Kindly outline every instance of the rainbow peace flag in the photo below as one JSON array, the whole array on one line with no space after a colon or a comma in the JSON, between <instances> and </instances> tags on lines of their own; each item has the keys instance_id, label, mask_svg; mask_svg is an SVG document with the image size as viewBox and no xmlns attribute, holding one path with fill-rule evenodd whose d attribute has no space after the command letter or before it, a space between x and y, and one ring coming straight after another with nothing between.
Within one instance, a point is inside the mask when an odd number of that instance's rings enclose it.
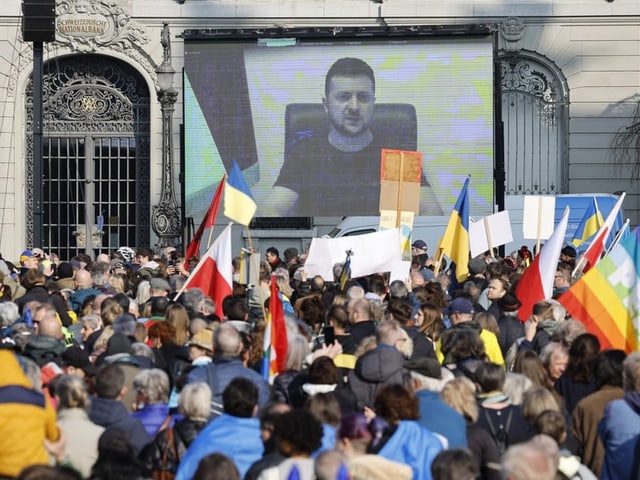
<instances>
[{"instance_id":1,"label":"rainbow peace flag","mask_svg":"<svg viewBox=\"0 0 640 480\"><path fill-rule=\"evenodd\" d=\"M573 317L581 321L589 331L599 338L602 349L609 348L621 349L627 352L636 351L638 347L638 334L640 327L640 228L636 230L625 238L605 257L597 265L591 269L566 292L558 300Z\"/></svg>"}]
</instances>

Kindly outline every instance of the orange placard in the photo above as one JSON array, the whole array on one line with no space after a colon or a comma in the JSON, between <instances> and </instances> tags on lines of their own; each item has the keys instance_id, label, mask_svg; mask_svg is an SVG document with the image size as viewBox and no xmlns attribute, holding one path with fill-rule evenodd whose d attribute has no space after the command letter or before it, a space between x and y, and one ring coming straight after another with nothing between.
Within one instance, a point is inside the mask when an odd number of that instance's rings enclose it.
<instances>
[{"instance_id":1,"label":"orange placard","mask_svg":"<svg viewBox=\"0 0 640 480\"><path fill-rule=\"evenodd\" d=\"M383 149L381 155L381 170L380 210L393 210L398 212L397 218L400 219L400 212L412 211L417 216L419 211L421 176L422 172L422 152Z\"/></svg>"}]
</instances>

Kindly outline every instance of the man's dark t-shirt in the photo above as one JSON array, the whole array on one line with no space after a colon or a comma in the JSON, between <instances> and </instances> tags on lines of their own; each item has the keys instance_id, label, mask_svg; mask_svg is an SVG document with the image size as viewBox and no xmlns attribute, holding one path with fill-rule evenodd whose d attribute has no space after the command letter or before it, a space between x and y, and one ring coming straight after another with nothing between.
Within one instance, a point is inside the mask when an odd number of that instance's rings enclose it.
<instances>
[{"instance_id":1,"label":"man's dark t-shirt","mask_svg":"<svg viewBox=\"0 0 640 480\"><path fill-rule=\"evenodd\" d=\"M332 216L341 215L348 209L351 215L379 215L381 149L403 149L402 146L392 143L388 139L374 140L369 146L357 152L343 152L330 145L326 135L320 136L312 136L298 139L286 149L287 153L279 176L274 186L285 187L299 194L299 200L289 213L295 215L306 216L311 214Z\"/></svg>"}]
</instances>

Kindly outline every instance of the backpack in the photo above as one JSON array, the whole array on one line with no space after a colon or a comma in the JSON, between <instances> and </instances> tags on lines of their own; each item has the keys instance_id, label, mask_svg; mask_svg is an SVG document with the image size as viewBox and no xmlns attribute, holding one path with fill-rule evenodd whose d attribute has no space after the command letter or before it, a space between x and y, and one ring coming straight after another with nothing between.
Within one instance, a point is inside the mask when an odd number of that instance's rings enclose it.
<instances>
[{"instance_id":1,"label":"backpack","mask_svg":"<svg viewBox=\"0 0 640 480\"><path fill-rule=\"evenodd\" d=\"M490 429L490 433L497 446L500 456L502 456L507 449L509 445L508 432L509 431L512 418L513 410L509 408L509 412L506 419L506 423L500 425L496 428L492 421L490 416L485 408L482 409Z\"/></svg>"}]
</instances>

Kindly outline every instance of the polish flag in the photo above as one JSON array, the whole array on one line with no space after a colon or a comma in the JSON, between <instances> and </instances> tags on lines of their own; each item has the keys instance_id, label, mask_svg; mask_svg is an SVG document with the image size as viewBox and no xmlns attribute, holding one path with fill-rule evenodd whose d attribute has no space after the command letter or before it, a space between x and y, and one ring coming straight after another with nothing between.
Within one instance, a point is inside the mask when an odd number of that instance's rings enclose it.
<instances>
[{"instance_id":1,"label":"polish flag","mask_svg":"<svg viewBox=\"0 0 640 480\"><path fill-rule=\"evenodd\" d=\"M188 278L183 288L180 292L193 288L198 288L202 290L204 294L212 298L215 301L217 314L221 317L222 302L225 297L232 294L232 263L231 232L232 222L230 222L201 259Z\"/></svg>"},{"instance_id":2,"label":"polish flag","mask_svg":"<svg viewBox=\"0 0 640 480\"><path fill-rule=\"evenodd\" d=\"M590 245L585 252L579 266L583 267L583 272L585 273L592 267L596 265L599 261L605 248L606 242L621 208L623 202L627 192L623 192L618 199L616 203Z\"/></svg>"},{"instance_id":3,"label":"polish flag","mask_svg":"<svg viewBox=\"0 0 640 480\"><path fill-rule=\"evenodd\" d=\"M518 312L518 316L522 322L526 322L531 315L534 304L540 301L552 298L554 278L556 272L560 254L564 241L568 222L569 212L569 207L566 207L562 217L556 228L551 236L545 243L539 254L535 258L531 264L526 270L519 281L516 288L516 295L522 304Z\"/></svg>"}]
</instances>

